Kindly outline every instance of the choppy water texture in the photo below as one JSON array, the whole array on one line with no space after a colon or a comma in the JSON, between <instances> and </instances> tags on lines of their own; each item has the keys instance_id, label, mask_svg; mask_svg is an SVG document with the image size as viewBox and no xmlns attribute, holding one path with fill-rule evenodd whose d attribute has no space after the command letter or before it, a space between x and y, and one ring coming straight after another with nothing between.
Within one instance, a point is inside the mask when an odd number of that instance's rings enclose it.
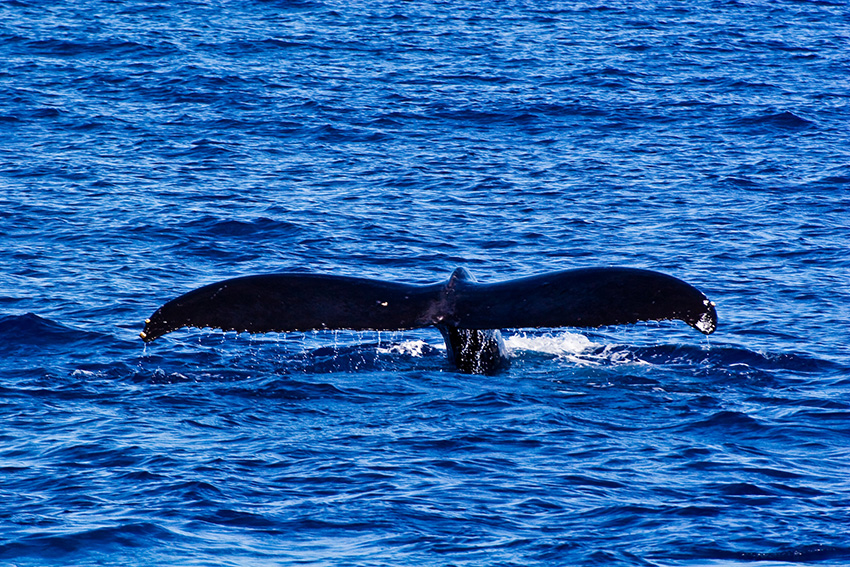
<instances>
[{"instance_id":1,"label":"choppy water texture","mask_svg":"<svg viewBox=\"0 0 850 567\"><path fill-rule=\"evenodd\" d=\"M848 90L850 25L846 4L822 1L648 3L260 2L46 2L0 1L0 408L0 563L11 565L769 565L850 563L850 269L850 148ZM182 330L145 348L136 335L156 306L194 287L238 274L302 270L419 283L443 281L460 264L485 282L573 267L623 265L661 270L693 283L717 302L721 327L708 340L679 322L606 329L509 331L513 367L494 377L459 375L447 364L437 331L250 336Z\"/></svg>"}]
</instances>

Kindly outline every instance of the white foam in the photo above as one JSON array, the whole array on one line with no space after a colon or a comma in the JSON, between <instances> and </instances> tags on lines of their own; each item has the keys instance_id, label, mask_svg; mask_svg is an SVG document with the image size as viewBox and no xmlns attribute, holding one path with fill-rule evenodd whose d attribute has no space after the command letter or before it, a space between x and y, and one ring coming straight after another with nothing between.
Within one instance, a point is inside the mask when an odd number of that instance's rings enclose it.
<instances>
[{"instance_id":1,"label":"white foam","mask_svg":"<svg viewBox=\"0 0 850 567\"><path fill-rule=\"evenodd\" d=\"M580 355L600 345L591 341L583 335L574 333L565 332L554 334L536 335L518 334L503 337L510 356L516 356L522 351L538 352L563 357L572 357ZM441 341L436 344L432 344L427 341L419 339L412 339L384 345L380 343L376 350L380 354L390 354L422 357L426 350L432 348L445 351L445 344Z\"/></svg>"},{"instance_id":2,"label":"white foam","mask_svg":"<svg viewBox=\"0 0 850 567\"><path fill-rule=\"evenodd\" d=\"M588 364L592 365L609 363L622 364L648 364L636 358L630 351L616 348L616 345L608 345L594 342L582 334L564 331L559 333L549 333L538 335L522 333L512 335L502 334L510 357L522 356L522 352L535 352L555 356L582 365ZM412 339L391 343L378 343L377 353L385 355L400 355L420 358L433 348L442 351L446 348L442 340L436 343L420 339Z\"/></svg>"},{"instance_id":3,"label":"white foam","mask_svg":"<svg viewBox=\"0 0 850 567\"><path fill-rule=\"evenodd\" d=\"M583 335L569 332L554 334L536 335L518 334L505 337L505 343L512 355L517 351L531 351L565 357L571 357L579 355L593 348L600 346Z\"/></svg>"},{"instance_id":4,"label":"white foam","mask_svg":"<svg viewBox=\"0 0 850 567\"><path fill-rule=\"evenodd\" d=\"M423 356L423 350L428 343L422 340L408 340L385 347L380 345L377 349L378 354L400 354L419 358Z\"/></svg>"}]
</instances>

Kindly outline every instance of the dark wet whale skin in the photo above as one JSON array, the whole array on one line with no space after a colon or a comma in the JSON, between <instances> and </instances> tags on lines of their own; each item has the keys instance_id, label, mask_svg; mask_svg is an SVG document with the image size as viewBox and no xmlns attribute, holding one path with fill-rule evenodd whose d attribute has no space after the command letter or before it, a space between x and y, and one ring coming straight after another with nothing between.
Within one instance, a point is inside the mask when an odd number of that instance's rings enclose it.
<instances>
[{"instance_id":1,"label":"dark wet whale skin","mask_svg":"<svg viewBox=\"0 0 850 567\"><path fill-rule=\"evenodd\" d=\"M462 372L491 374L506 366L509 360L499 329L542 327L596 327L650 320L679 319L706 334L713 332L718 322L715 307L699 290L680 280L659 272L629 268L589 268L563 271L490 284L480 284L463 268L457 268L444 284L418 286L342 276L291 273L251 276L227 280L199 288L166 303L148 319L141 336L147 343L179 327L211 327L252 333L302 331L321 329L396 330L436 326L444 337L450 361Z\"/></svg>"}]
</instances>

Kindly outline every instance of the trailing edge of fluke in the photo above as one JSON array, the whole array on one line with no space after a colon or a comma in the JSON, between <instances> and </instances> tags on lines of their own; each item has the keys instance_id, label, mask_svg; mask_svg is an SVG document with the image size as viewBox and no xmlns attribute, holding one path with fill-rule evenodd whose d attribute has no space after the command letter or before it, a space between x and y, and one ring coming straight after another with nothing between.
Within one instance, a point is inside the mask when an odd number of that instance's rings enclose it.
<instances>
[{"instance_id":1,"label":"trailing edge of fluke","mask_svg":"<svg viewBox=\"0 0 850 567\"><path fill-rule=\"evenodd\" d=\"M508 357L499 329L547 327L596 327L654 320L679 319L707 335L717 329L716 307L701 291L674 277L654 271L629 268L588 268L562 271L496 283L480 284L464 268L457 268L445 283L420 286L343 276L289 273L250 276L221 281L189 292L161 306L146 322L141 337L147 343L181 327L213 328L252 333L302 331L326 329L370 330L400 330L436 326L445 338L449 358L462 373L492 373L507 364Z\"/></svg>"}]
</instances>

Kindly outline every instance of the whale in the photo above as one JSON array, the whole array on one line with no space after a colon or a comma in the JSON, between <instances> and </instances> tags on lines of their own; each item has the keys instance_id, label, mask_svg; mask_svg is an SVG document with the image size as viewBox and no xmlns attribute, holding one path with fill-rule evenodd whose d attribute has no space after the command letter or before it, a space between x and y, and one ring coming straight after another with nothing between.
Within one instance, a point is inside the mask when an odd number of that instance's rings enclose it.
<instances>
[{"instance_id":1,"label":"whale","mask_svg":"<svg viewBox=\"0 0 850 567\"><path fill-rule=\"evenodd\" d=\"M509 366L509 356L500 331L506 329L579 327L590 328L650 321L679 320L708 336L717 328L716 305L695 287L675 277L651 270L622 267L592 267L553 272L493 283L480 283L463 267L455 269L447 281L422 286L349 276L305 273L277 273L231 278L201 287L166 302L147 319L140 337L147 343L178 329L189 327L253 333L296 332L330 329L394 331L436 326L445 341L449 361L462 373L493 374Z\"/></svg>"}]
</instances>

